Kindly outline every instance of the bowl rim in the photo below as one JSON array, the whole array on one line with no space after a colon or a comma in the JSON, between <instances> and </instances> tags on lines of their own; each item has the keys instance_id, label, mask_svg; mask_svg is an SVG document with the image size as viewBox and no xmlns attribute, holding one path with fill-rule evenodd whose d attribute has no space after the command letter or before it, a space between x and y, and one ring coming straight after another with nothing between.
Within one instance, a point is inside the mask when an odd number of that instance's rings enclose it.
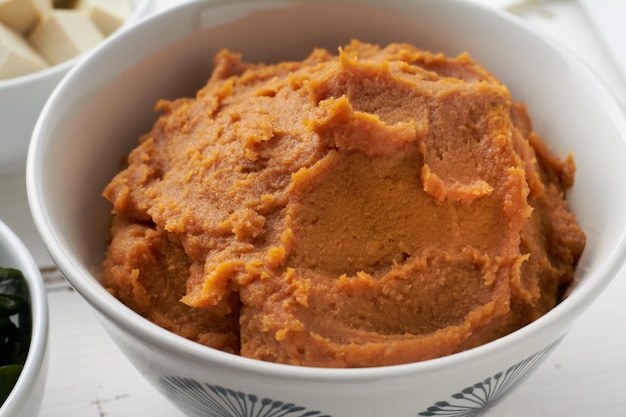
<instances>
[{"instance_id":1,"label":"bowl rim","mask_svg":"<svg viewBox=\"0 0 626 417\"><path fill-rule=\"evenodd\" d=\"M70 59L35 72L0 80L0 91L5 88L10 89L17 89L31 83L36 83L51 77L59 77L70 69L96 49L91 50ZM131 3L136 3L130 15L114 33L120 32L149 14L153 9L153 4L155 0L138 0L134 2L130 0Z\"/></svg>"},{"instance_id":2,"label":"bowl rim","mask_svg":"<svg viewBox=\"0 0 626 417\"><path fill-rule=\"evenodd\" d=\"M19 269L23 274L28 285L31 304L32 318L32 331L30 345L24 367L13 389L0 409L0 416L8 416L15 415L27 401L31 401L30 394L41 373L48 370L43 369L46 365L49 325L49 317L47 296L44 282L37 264L25 245L11 228L0 220L0 250L5 251L10 258L14 259L15 263L13 267Z\"/></svg>"},{"instance_id":3,"label":"bowl rim","mask_svg":"<svg viewBox=\"0 0 626 417\"><path fill-rule=\"evenodd\" d=\"M544 316L516 331L491 342L472 349L442 357L420 362L378 367L341 369L308 367L271 363L227 353L193 342L160 327L135 313L108 293L86 269L79 265L58 246L58 232L49 228L49 222L42 195L42 174L41 169L46 146L46 138L42 137L42 127L54 107L54 103L71 84L72 75L81 71L96 58L89 56L72 70L50 97L35 127L27 163L28 196L36 225L51 255L70 283L101 315L135 336L182 355L210 363L214 366L288 379L306 379L312 381L353 381L376 380L400 377L420 372L431 372L466 362L479 361L486 357L505 354L501 347L508 345L521 349L528 345L531 335L556 327L568 329L579 314L591 304L619 271L626 256L626 231L622 232L606 263L586 275L587 284L580 286L558 305ZM539 40L569 62L573 63L585 78L594 84L605 111L610 115L626 143L626 120L615 97L586 64L551 38L528 26L518 17L487 5L470 0L447 0L452 6L459 5L481 9L482 13L491 14L524 31L525 35ZM106 51L127 36L138 36L146 25L154 24L166 18L164 13L159 13L144 20L101 48L99 52ZM172 10L191 8L204 0L194 0L173 6ZM559 340L566 332L546 337L546 345ZM352 3L365 6L372 2L359 3L354 0L344 0L343 3ZM283 0L275 2L280 4L306 1L302 0ZM228 3L218 0L211 3L217 5ZM392 0L388 3L401 4L402 0Z\"/></svg>"}]
</instances>

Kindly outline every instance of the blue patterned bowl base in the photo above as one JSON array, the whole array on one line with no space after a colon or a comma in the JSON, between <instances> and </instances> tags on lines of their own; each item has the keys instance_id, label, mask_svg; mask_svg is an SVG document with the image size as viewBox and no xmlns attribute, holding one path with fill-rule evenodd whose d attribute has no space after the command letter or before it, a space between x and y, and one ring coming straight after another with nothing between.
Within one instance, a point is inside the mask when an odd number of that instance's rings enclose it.
<instances>
[{"instance_id":1,"label":"blue patterned bowl base","mask_svg":"<svg viewBox=\"0 0 626 417\"><path fill-rule=\"evenodd\" d=\"M421 417L443 416L450 417L480 417L486 415L488 411L504 399L504 397L525 380L543 361L551 350L558 344L559 340L524 360L512 366L506 370L464 389L457 393L453 394L449 400L437 402L426 410L417 415Z\"/></svg>"},{"instance_id":2,"label":"blue patterned bowl base","mask_svg":"<svg viewBox=\"0 0 626 417\"><path fill-rule=\"evenodd\" d=\"M287 403L267 398L260 398L255 395L245 393L220 386L206 383L202 383L190 378L170 376L161 378L159 383L162 390L191 417L332 417L319 411L312 411L292 403Z\"/></svg>"},{"instance_id":3,"label":"blue patterned bowl base","mask_svg":"<svg viewBox=\"0 0 626 417\"><path fill-rule=\"evenodd\" d=\"M161 391L191 417L333 417L316 410L309 410L296 404L257 396L217 385L199 382L195 379L176 376L160 377L159 384ZM448 400L437 402L426 410L418 413L415 417L432 417L436 416L457 417L478 417L483 416L504 398L507 393L526 379L543 361L546 356L559 343L559 340L526 359L495 375L451 395Z\"/></svg>"}]
</instances>

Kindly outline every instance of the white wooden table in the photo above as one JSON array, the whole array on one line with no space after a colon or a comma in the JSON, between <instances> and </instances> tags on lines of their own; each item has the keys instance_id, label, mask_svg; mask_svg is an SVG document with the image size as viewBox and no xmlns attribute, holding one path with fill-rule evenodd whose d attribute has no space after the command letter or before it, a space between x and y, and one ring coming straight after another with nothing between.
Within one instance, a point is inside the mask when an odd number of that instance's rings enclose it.
<instances>
[{"instance_id":1,"label":"white wooden table","mask_svg":"<svg viewBox=\"0 0 626 417\"><path fill-rule=\"evenodd\" d=\"M50 365L46 391L40 417L184 417L173 406L151 387L127 360L104 331L83 299L70 288L58 274L46 272L50 313ZM516 416L620 417L626 415L626 271L623 271L577 324L544 365L520 388L494 410L490 416L512 417ZM575 0L547 1L483 0L497 7L510 6L509 10L570 48L591 66L616 92L622 103L626 103L624 81L609 58L589 22ZM0 216L28 245L41 267L52 265L29 217L23 171L0 177L0 196L12 196L0 199ZM157 8L165 8L177 1L172 0L158 0Z\"/></svg>"}]
</instances>

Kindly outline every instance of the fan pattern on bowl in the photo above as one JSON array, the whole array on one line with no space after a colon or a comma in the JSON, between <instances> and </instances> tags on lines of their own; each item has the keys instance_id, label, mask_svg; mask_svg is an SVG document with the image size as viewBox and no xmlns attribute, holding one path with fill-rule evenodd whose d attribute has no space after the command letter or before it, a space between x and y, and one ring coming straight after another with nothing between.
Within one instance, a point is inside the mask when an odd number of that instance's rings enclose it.
<instances>
[{"instance_id":1,"label":"fan pattern on bowl","mask_svg":"<svg viewBox=\"0 0 626 417\"><path fill-rule=\"evenodd\" d=\"M419 413L418 416L429 417L436 416L459 417L480 417L486 415L488 411L503 399L507 393L527 378L543 361L546 356L559 343L559 340L506 370L462 390L452 395L449 401L439 401L425 411Z\"/></svg>"},{"instance_id":2,"label":"fan pattern on bowl","mask_svg":"<svg viewBox=\"0 0 626 417\"><path fill-rule=\"evenodd\" d=\"M304 407L291 403L286 403L237 391L217 385L202 383L190 378L171 376L167 377L161 377L159 383L162 390L191 417L263 417L267 416L278 417L332 417L323 414L319 411L308 410Z\"/></svg>"},{"instance_id":3,"label":"fan pattern on bowl","mask_svg":"<svg viewBox=\"0 0 626 417\"><path fill-rule=\"evenodd\" d=\"M161 390L185 412L192 417L267 417L332 417L317 410L308 410L304 407L294 404L233 390L222 386L199 382L195 379L175 376L165 376L160 378L159 383ZM438 416L457 417L482 417L493 407L503 399L506 393L526 379L543 361L546 356L560 342L557 341L507 369L452 395L449 400L437 402L426 410L419 413L417 417L434 417Z\"/></svg>"}]
</instances>

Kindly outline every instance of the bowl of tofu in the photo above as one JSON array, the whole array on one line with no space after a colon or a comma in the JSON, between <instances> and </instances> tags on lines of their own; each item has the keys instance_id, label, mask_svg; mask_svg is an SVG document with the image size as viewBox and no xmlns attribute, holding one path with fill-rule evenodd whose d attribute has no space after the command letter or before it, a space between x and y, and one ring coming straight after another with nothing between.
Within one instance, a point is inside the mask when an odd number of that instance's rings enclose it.
<instances>
[{"instance_id":1,"label":"bowl of tofu","mask_svg":"<svg viewBox=\"0 0 626 417\"><path fill-rule=\"evenodd\" d=\"M0 110L0 144L3 151L0 155L0 175L14 174L23 170L31 134L37 118L47 99L60 80L79 60L106 40L151 12L153 8L151 0L0 0Z\"/></svg>"}]
</instances>

